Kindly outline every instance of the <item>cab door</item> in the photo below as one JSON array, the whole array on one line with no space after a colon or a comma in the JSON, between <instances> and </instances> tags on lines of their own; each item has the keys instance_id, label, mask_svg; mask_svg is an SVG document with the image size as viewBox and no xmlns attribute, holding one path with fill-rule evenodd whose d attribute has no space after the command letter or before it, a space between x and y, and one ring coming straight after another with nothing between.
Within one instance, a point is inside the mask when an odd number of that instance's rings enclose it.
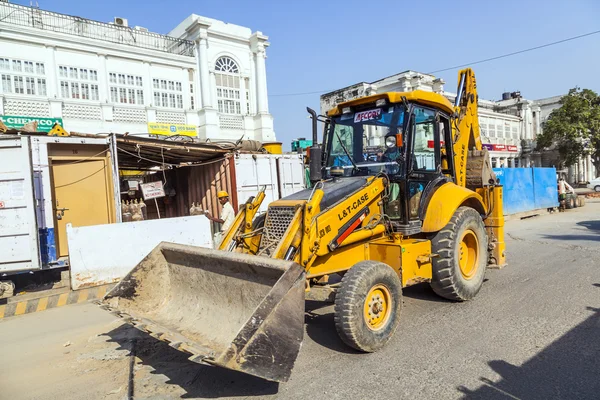
<instances>
[{"instance_id":1,"label":"cab door","mask_svg":"<svg viewBox=\"0 0 600 400\"><path fill-rule=\"evenodd\" d=\"M446 150L446 135L447 130L441 122L440 115L436 110L416 105L412 110L409 132L410 139L408 157L406 193L406 216L413 234L421 230L421 207L428 193L440 183L447 181L441 164L441 149L443 145ZM444 167L448 170L448 163L445 161Z\"/></svg>"}]
</instances>

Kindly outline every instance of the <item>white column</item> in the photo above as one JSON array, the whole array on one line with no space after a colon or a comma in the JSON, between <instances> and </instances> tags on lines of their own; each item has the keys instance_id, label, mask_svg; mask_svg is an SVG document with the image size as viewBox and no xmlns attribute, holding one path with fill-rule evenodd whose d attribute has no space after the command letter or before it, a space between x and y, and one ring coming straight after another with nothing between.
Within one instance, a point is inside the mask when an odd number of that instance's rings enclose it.
<instances>
[{"instance_id":1,"label":"white column","mask_svg":"<svg viewBox=\"0 0 600 400\"><path fill-rule=\"evenodd\" d=\"M248 83L248 89L250 93L249 99L250 101L250 114L253 115L257 114L257 102L256 69L254 57L254 53L250 52L250 77Z\"/></svg>"},{"instance_id":2,"label":"white column","mask_svg":"<svg viewBox=\"0 0 600 400\"><path fill-rule=\"evenodd\" d=\"M46 63L45 67L47 84L46 85L47 91L47 95L50 99L54 99L59 98L60 91L58 80L58 67L56 64L56 58L55 54L56 48L52 46L47 46L46 51L48 56L46 59L51 61L48 63Z\"/></svg>"},{"instance_id":3,"label":"white column","mask_svg":"<svg viewBox=\"0 0 600 400\"><path fill-rule=\"evenodd\" d=\"M207 46L207 37L201 37L198 42L197 50L198 58L198 65L200 73L200 88L202 100L202 108L211 108L213 105L211 100L210 89L211 85L210 80L208 63Z\"/></svg>"},{"instance_id":4,"label":"white column","mask_svg":"<svg viewBox=\"0 0 600 400\"><path fill-rule=\"evenodd\" d=\"M184 107L184 110L190 110L191 108L191 100L192 94L190 91L190 83L189 79L190 71L186 68L182 68L182 91Z\"/></svg>"},{"instance_id":5,"label":"white column","mask_svg":"<svg viewBox=\"0 0 600 400\"><path fill-rule=\"evenodd\" d=\"M143 79L144 101L144 106L149 106L149 105L154 103L153 89L152 72L152 66L151 62L143 61L143 68L144 72Z\"/></svg>"},{"instance_id":6,"label":"white column","mask_svg":"<svg viewBox=\"0 0 600 400\"><path fill-rule=\"evenodd\" d=\"M258 109L258 114L268 113L267 83L266 78L266 72L265 61L266 55L264 46L261 44L259 44L258 49L256 53L256 77L257 87Z\"/></svg>"},{"instance_id":7,"label":"white column","mask_svg":"<svg viewBox=\"0 0 600 400\"><path fill-rule=\"evenodd\" d=\"M216 95L217 91L216 86L216 78L215 73L214 71L210 71L209 76L209 84L208 88L209 92L208 97L209 95L209 103L214 106L215 110L217 107L217 102Z\"/></svg>"},{"instance_id":8,"label":"white column","mask_svg":"<svg viewBox=\"0 0 600 400\"><path fill-rule=\"evenodd\" d=\"M593 180L595 177L593 173L593 166L592 162L591 155L588 155L586 158L586 169L587 173L586 180L589 181Z\"/></svg>"},{"instance_id":9,"label":"white column","mask_svg":"<svg viewBox=\"0 0 600 400\"><path fill-rule=\"evenodd\" d=\"M107 56L99 53L100 63L100 70L98 74L99 76L99 98L102 103L111 102L110 91L110 87L109 72L107 66Z\"/></svg>"}]
</instances>

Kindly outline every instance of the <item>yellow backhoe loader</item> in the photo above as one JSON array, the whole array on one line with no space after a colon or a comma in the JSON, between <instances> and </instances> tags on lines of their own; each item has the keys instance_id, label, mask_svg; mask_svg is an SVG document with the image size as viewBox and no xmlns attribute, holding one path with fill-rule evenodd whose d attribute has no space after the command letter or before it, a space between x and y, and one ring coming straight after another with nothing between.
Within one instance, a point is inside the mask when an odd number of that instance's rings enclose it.
<instances>
[{"instance_id":1,"label":"yellow backhoe loader","mask_svg":"<svg viewBox=\"0 0 600 400\"><path fill-rule=\"evenodd\" d=\"M486 268L501 268L505 263L502 191L490 167L488 152L482 148L478 122L476 81L471 69L459 71L457 96L453 106L443 95L423 91L383 93L344 102L321 117L308 108L313 120L313 145L310 149L310 171L313 187L269 204L266 214L256 215L265 193L261 192L247 201L217 251L162 242L103 299L102 306L145 332L190 355L192 361L229 368L274 381L287 382L300 349L304 330L304 303L307 298L335 301L335 327L344 343L363 352L379 351L390 339L399 324L403 287L428 281L435 292L448 300L463 301L472 299L481 289ZM324 122L323 145L317 145L317 120Z\"/></svg>"}]
</instances>

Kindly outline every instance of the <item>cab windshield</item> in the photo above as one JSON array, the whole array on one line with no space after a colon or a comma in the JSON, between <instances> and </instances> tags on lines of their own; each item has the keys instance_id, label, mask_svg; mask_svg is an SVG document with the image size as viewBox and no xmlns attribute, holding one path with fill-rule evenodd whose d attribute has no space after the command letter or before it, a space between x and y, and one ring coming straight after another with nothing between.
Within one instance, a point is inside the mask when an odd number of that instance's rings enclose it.
<instances>
[{"instance_id":1,"label":"cab windshield","mask_svg":"<svg viewBox=\"0 0 600 400\"><path fill-rule=\"evenodd\" d=\"M400 173L402 163L404 148L396 146L386 147L385 142L386 136L395 136L399 134L403 140L405 108L401 105L378 107L346 114L333 118L331 124L328 151L327 172L333 167L337 169L342 168L345 176L362 175L374 175L381 172L396 175ZM350 160L354 161L356 168Z\"/></svg>"}]
</instances>

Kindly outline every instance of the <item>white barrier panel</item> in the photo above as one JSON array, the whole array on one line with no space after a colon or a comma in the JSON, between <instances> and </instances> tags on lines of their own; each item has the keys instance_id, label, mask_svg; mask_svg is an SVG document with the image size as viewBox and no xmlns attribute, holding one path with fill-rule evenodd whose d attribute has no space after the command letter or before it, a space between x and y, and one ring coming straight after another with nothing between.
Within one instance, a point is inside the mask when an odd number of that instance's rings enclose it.
<instances>
[{"instance_id":1,"label":"white barrier panel","mask_svg":"<svg viewBox=\"0 0 600 400\"><path fill-rule=\"evenodd\" d=\"M189 216L176 218L79 227L73 227L67 224L67 231L71 276L71 288L75 290L119 281L124 276L132 269L162 241L211 248L213 244L209 219L204 216Z\"/></svg>"}]
</instances>

